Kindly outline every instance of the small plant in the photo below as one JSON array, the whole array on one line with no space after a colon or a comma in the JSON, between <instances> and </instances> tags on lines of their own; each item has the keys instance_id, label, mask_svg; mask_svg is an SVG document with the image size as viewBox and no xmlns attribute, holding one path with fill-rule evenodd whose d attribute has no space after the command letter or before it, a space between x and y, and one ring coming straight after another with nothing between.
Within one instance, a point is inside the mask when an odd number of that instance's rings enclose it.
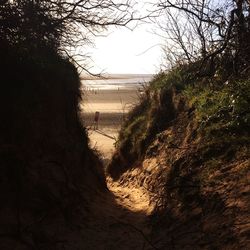
<instances>
[{"instance_id":1,"label":"small plant","mask_svg":"<svg viewBox=\"0 0 250 250\"><path fill-rule=\"evenodd\" d=\"M183 90L186 85L188 85L194 80L195 70L194 71L195 65L193 64L189 64L191 65L179 65L176 67L167 72L161 72L157 75L155 77L152 81L150 87L150 88L154 90L161 89L159 90L165 89L169 89L173 87L174 87L178 90Z\"/></svg>"},{"instance_id":2,"label":"small plant","mask_svg":"<svg viewBox=\"0 0 250 250\"><path fill-rule=\"evenodd\" d=\"M189 100L190 104L195 107L197 120L201 123L202 127L217 129L225 129L229 131L239 132L242 128L249 128L250 124L250 110L249 106L250 100L250 84L249 80L245 80L247 81L235 82L223 86L216 90L215 90L210 87L206 87L202 89L198 87L188 86L184 91L184 93Z\"/></svg>"}]
</instances>

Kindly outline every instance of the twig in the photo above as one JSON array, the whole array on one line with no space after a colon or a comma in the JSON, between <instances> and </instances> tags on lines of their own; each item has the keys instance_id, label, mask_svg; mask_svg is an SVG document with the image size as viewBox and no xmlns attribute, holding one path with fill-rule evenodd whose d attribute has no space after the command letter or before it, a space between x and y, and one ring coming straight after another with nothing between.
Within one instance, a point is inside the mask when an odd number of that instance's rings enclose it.
<instances>
[{"instance_id":1,"label":"twig","mask_svg":"<svg viewBox=\"0 0 250 250\"><path fill-rule=\"evenodd\" d=\"M119 221L118 222L118 223L125 226L129 226L130 227L136 231L141 234L141 235L148 244L154 249L158 250L158 248L153 245L153 244L146 236L142 231L133 225L131 224Z\"/></svg>"}]
</instances>

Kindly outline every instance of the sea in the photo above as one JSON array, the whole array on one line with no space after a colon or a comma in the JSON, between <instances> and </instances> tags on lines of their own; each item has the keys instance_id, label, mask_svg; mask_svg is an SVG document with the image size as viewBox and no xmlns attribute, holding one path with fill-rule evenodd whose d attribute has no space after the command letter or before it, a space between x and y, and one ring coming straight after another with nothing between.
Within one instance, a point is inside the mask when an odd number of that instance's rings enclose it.
<instances>
[{"instance_id":1,"label":"sea","mask_svg":"<svg viewBox=\"0 0 250 250\"><path fill-rule=\"evenodd\" d=\"M146 85L152 80L153 76L152 74L111 74L106 77L100 78L94 77L96 78L90 79L84 79L83 77L81 81L85 90L105 90L134 89L138 89Z\"/></svg>"}]
</instances>

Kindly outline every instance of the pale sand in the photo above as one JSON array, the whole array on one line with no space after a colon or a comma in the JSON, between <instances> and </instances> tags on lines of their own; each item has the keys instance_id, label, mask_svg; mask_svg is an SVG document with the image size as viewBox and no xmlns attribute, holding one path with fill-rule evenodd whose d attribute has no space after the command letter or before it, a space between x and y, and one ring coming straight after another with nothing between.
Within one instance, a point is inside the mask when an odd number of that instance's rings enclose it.
<instances>
[{"instance_id":1,"label":"pale sand","mask_svg":"<svg viewBox=\"0 0 250 250\"><path fill-rule=\"evenodd\" d=\"M137 103L139 99L139 95L137 89L122 89L112 90L104 89L106 90L92 91L85 91L83 98L83 102L81 105L83 112L84 125L87 127L90 140L90 146L100 152L105 159L110 159L115 149L115 143L122 123L125 118L128 111ZM99 122L97 131L93 130L94 115L96 111L100 112Z\"/></svg>"},{"instance_id":2,"label":"pale sand","mask_svg":"<svg viewBox=\"0 0 250 250\"><path fill-rule=\"evenodd\" d=\"M135 89L125 89L113 90L103 89L105 90L85 91L83 98L84 100L82 104L85 113L93 113L96 111L107 113L121 113L130 109L132 105L136 104L138 100L138 91Z\"/></svg>"}]
</instances>

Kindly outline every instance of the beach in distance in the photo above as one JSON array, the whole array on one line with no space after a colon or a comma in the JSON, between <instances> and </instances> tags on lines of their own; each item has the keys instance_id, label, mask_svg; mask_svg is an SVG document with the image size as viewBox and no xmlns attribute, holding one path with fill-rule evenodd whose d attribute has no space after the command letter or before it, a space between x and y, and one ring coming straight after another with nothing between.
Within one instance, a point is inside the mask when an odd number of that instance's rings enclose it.
<instances>
[{"instance_id":1,"label":"beach in distance","mask_svg":"<svg viewBox=\"0 0 250 250\"><path fill-rule=\"evenodd\" d=\"M84 124L87 129L90 139L90 145L99 151L108 159L110 158L115 148L114 146L122 123L125 119L127 114L132 107L138 103L140 96L143 92L144 87L151 79L153 75L114 75L118 78L104 79L82 80L83 92L83 100L81 104L81 108L83 116L83 120ZM94 122L96 112L99 112L98 124ZM94 125L99 125L98 129L94 130Z\"/></svg>"},{"instance_id":2,"label":"beach in distance","mask_svg":"<svg viewBox=\"0 0 250 250\"><path fill-rule=\"evenodd\" d=\"M97 75L83 75L81 76L81 80L108 80L125 79L139 79L141 80L151 78L153 77L153 74L113 74L103 73L105 74Z\"/></svg>"}]
</instances>

